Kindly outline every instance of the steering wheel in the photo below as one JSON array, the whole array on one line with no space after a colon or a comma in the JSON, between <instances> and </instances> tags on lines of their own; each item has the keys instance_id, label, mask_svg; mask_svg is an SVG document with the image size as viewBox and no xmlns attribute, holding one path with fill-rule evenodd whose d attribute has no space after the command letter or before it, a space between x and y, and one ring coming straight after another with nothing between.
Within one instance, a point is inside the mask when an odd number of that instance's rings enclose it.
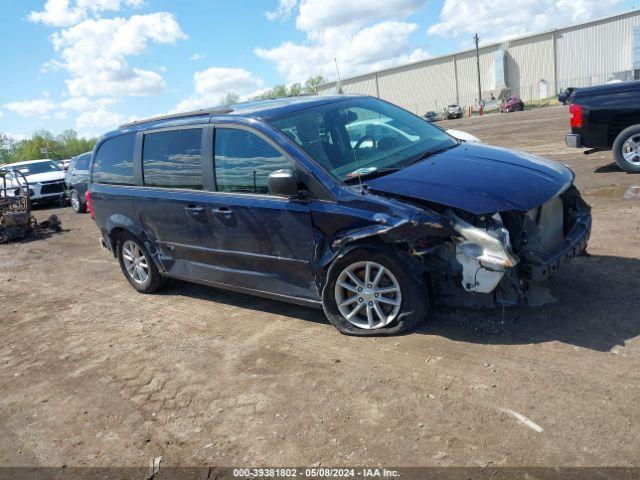
<instances>
[{"instance_id":1,"label":"steering wheel","mask_svg":"<svg viewBox=\"0 0 640 480\"><path fill-rule=\"evenodd\" d=\"M360 138L357 142L354 147L354 150L358 150L364 141L369 140L375 145L375 140L369 135L364 135L364 136Z\"/></svg>"}]
</instances>

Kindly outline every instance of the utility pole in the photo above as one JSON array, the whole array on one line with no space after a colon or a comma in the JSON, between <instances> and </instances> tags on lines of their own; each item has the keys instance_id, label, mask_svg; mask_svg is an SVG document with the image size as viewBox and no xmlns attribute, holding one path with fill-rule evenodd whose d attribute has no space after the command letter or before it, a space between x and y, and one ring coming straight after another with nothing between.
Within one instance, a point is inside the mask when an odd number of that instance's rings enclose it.
<instances>
[{"instance_id":1,"label":"utility pole","mask_svg":"<svg viewBox=\"0 0 640 480\"><path fill-rule=\"evenodd\" d=\"M476 49L477 71L478 83L478 103L480 106L482 101L481 86L480 63L479 60L479 38L477 32L474 36L474 40Z\"/></svg>"}]
</instances>

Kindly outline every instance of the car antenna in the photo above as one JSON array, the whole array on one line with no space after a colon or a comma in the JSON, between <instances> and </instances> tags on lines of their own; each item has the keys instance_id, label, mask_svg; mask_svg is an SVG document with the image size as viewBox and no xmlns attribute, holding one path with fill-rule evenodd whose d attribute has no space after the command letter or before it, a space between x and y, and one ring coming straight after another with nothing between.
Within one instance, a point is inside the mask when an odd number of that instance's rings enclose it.
<instances>
[{"instance_id":1,"label":"car antenna","mask_svg":"<svg viewBox=\"0 0 640 480\"><path fill-rule=\"evenodd\" d=\"M335 89L337 94L343 94L342 88L340 74L337 59L338 58L334 57L334 61L336 68L338 80L337 84Z\"/></svg>"},{"instance_id":2,"label":"car antenna","mask_svg":"<svg viewBox=\"0 0 640 480\"><path fill-rule=\"evenodd\" d=\"M356 165L356 171L358 179L360 190L360 194L364 194L364 187L362 182L361 171L359 165L357 153L355 150L353 152Z\"/></svg>"}]
</instances>

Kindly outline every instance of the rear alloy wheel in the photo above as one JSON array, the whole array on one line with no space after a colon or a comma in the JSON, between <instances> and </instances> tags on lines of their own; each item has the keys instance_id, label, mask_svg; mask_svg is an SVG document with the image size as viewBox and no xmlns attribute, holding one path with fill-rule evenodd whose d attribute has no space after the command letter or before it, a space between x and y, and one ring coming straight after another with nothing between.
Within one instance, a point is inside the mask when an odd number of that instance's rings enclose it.
<instances>
[{"instance_id":1,"label":"rear alloy wheel","mask_svg":"<svg viewBox=\"0 0 640 480\"><path fill-rule=\"evenodd\" d=\"M118 245L118 257L122 272L133 287L138 291L142 293L152 293L158 290L162 284L162 279L149 253L139 240L128 233L124 233L122 236Z\"/></svg>"},{"instance_id":2,"label":"rear alloy wheel","mask_svg":"<svg viewBox=\"0 0 640 480\"><path fill-rule=\"evenodd\" d=\"M70 197L70 203L72 208L74 212L80 214L80 213L84 213L86 210L86 205L83 204L76 190L71 190Z\"/></svg>"},{"instance_id":3,"label":"rear alloy wheel","mask_svg":"<svg viewBox=\"0 0 640 480\"><path fill-rule=\"evenodd\" d=\"M410 274L408 265L392 250L365 247L353 251L335 261L329 269L327 280L323 293L323 308L328 319L341 333L349 335L366 336L398 334L413 329L425 316L427 304L427 290L424 282Z\"/></svg>"},{"instance_id":4,"label":"rear alloy wheel","mask_svg":"<svg viewBox=\"0 0 640 480\"><path fill-rule=\"evenodd\" d=\"M627 128L620 133L614 142L613 146L614 158L619 167L623 170L629 172L640 172L640 125Z\"/></svg>"}]
</instances>

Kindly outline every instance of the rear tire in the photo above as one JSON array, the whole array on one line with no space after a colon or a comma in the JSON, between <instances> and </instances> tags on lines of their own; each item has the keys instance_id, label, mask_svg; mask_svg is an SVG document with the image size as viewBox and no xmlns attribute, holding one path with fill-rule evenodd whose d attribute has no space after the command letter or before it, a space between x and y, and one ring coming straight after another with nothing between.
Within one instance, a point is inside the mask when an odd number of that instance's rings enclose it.
<instances>
[{"instance_id":1,"label":"rear tire","mask_svg":"<svg viewBox=\"0 0 640 480\"><path fill-rule=\"evenodd\" d=\"M72 189L70 193L70 200L71 206L74 212L78 214L85 213L86 211L86 204L83 203L78 193L75 189Z\"/></svg>"},{"instance_id":2,"label":"rear tire","mask_svg":"<svg viewBox=\"0 0 640 480\"><path fill-rule=\"evenodd\" d=\"M615 161L621 170L628 172L640 172L640 125L634 125L623 130L616 138L612 148Z\"/></svg>"},{"instance_id":3,"label":"rear tire","mask_svg":"<svg viewBox=\"0 0 640 480\"><path fill-rule=\"evenodd\" d=\"M393 251L384 251L368 247L364 247L353 251L335 261L330 267L327 278L327 283L323 291L323 309L329 321L341 334L357 336L381 336L398 334L413 330L426 316L428 302L426 284L412 276L405 262ZM370 275L367 279L367 269Z\"/></svg>"},{"instance_id":4,"label":"rear tire","mask_svg":"<svg viewBox=\"0 0 640 480\"><path fill-rule=\"evenodd\" d=\"M162 278L149 252L139 239L127 232L123 232L120 236L117 247L118 258L121 269L125 277L137 292L148 294L156 292L163 284Z\"/></svg>"}]
</instances>

